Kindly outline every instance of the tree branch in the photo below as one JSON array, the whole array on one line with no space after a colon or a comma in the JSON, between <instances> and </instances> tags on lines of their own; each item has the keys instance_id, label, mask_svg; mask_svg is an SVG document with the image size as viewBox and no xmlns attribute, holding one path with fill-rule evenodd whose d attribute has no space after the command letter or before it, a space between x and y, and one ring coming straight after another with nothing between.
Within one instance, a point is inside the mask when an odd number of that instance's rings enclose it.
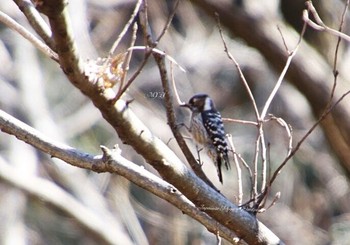
<instances>
[{"instance_id":1,"label":"tree branch","mask_svg":"<svg viewBox=\"0 0 350 245\"><path fill-rule=\"evenodd\" d=\"M30 42L37 48L50 58L54 60L54 61L58 61L58 56L54 51L35 36L29 32L29 31L19 24L9 16L4 13L0 11L0 21L7 25L9 27L17 32Z\"/></svg>"},{"instance_id":2,"label":"tree branch","mask_svg":"<svg viewBox=\"0 0 350 245\"><path fill-rule=\"evenodd\" d=\"M52 140L29 126L0 110L0 130L11 135L33 146L43 152L60 159L74 166L98 172L109 172L118 174L128 179L142 188L169 202L181 210L207 227L209 231L215 234L219 232L222 237L229 241L233 242L234 233L224 226L218 223L209 216L193 205L193 203L184 196L173 186L139 166L129 161L121 156L119 149L111 150L103 146L100 146L104 153L103 156L95 156L81 152L73 148ZM81 205L57 187L42 179L28 176L28 179L19 178L19 180L14 176L6 173L12 173L6 165L0 164L1 171L0 176L20 188L36 196L49 202L63 210L79 220L90 229L93 229L92 224L98 224L101 222L95 221L90 224L91 221L86 220L76 213L76 210L82 210L82 213L89 212L86 208L73 208ZM104 234L105 230L102 233L106 240L112 241L108 234ZM67 199L71 205L65 208L63 204ZM66 197L57 199L57 195L51 195L55 193L60 193L60 197ZM101 225L99 229L95 229L96 233L102 227L106 225ZM42 189L42 184L48 187ZM87 216L91 216L96 219L92 213ZM48 194L46 190L51 190Z\"/></svg>"},{"instance_id":3,"label":"tree branch","mask_svg":"<svg viewBox=\"0 0 350 245\"><path fill-rule=\"evenodd\" d=\"M350 42L350 36L345 34L340 31L338 31L329 27L325 24L324 23L318 14L315 8L312 3L312 1L306 1L306 3L308 10L304 10L303 15L303 19L309 26L318 31L324 31L330 34L338 37L343 39L348 42ZM309 18L308 11L310 11L315 19L316 22L313 21Z\"/></svg>"},{"instance_id":4,"label":"tree branch","mask_svg":"<svg viewBox=\"0 0 350 245\"><path fill-rule=\"evenodd\" d=\"M52 33L48 25L47 24L40 15L38 11L35 8L33 4L30 0L13 0L26 17L29 22L31 26L35 31L44 41L52 50L55 50L55 46L52 37Z\"/></svg>"}]
</instances>

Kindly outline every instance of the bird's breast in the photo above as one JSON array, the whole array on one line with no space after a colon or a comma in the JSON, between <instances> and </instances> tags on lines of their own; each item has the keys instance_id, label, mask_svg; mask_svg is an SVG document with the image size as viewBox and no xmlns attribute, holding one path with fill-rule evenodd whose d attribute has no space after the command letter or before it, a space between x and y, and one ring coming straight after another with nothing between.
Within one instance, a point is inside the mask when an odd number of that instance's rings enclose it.
<instances>
[{"instance_id":1,"label":"bird's breast","mask_svg":"<svg viewBox=\"0 0 350 245\"><path fill-rule=\"evenodd\" d=\"M205 129L203 124L201 115L199 114L195 115L194 114L191 121L190 130L190 131L193 137L197 144L206 145L211 142L209 138L206 129Z\"/></svg>"}]
</instances>

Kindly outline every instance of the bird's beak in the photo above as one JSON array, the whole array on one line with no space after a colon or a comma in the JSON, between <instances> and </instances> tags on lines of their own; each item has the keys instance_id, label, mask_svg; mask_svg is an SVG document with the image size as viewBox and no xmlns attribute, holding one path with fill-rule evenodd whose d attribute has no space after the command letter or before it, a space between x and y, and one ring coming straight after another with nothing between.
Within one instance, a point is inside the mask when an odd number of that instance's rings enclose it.
<instances>
[{"instance_id":1,"label":"bird's beak","mask_svg":"<svg viewBox=\"0 0 350 245\"><path fill-rule=\"evenodd\" d=\"M185 104L181 104L180 107L185 107L190 109L190 108L189 104L183 103Z\"/></svg>"}]
</instances>

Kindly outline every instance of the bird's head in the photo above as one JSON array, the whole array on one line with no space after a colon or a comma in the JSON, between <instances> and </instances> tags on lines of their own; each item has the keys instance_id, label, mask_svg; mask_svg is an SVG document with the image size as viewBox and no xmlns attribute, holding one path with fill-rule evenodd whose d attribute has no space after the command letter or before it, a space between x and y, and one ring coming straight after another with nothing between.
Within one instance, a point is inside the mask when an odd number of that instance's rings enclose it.
<instances>
[{"instance_id":1,"label":"bird's head","mask_svg":"<svg viewBox=\"0 0 350 245\"><path fill-rule=\"evenodd\" d=\"M214 109L214 105L212 99L206 94L197 94L190 98L189 102L183 105L180 106L185 107L186 107L190 109L193 112L201 112L210 110Z\"/></svg>"}]
</instances>

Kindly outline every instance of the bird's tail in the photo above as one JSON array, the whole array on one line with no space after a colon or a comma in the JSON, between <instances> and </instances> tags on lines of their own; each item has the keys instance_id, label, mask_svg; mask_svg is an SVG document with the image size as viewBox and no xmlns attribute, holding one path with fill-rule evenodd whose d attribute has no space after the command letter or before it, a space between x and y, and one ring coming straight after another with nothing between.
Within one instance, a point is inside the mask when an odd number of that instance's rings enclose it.
<instances>
[{"instance_id":1,"label":"bird's tail","mask_svg":"<svg viewBox=\"0 0 350 245\"><path fill-rule=\"evenodd\" d=\"M221 168L223 165L224 164L227 170L231 169L230 163L229 160L228 155L223 155L219 154L217 157L216 162L217 173L220 181L223 185L222 170Z\"/></svg>"},{"instance_id":2,"label":"bird's tail","mask_svg":"<svg viewBox=\"0 0 350 245\"><path fill-rule=\"evenodd\" d=\"M218 154L216 161L216 165L218 177L219 177L219 181L223 184L222 172L221 168L222 164L222 160L223 160L221 156L219 155Z\"/></svg>"},{"instance_id":3,"label":"bird's tail","mask_svg":"<svg viewBox=\"0 0 350 245\"><path fill-rule=\"evenodd\" d=\"M222 157L225 163L225 166L227 170L230 170L231 168L228 155L227 154Z\"/></svg>"}]
</instances>

